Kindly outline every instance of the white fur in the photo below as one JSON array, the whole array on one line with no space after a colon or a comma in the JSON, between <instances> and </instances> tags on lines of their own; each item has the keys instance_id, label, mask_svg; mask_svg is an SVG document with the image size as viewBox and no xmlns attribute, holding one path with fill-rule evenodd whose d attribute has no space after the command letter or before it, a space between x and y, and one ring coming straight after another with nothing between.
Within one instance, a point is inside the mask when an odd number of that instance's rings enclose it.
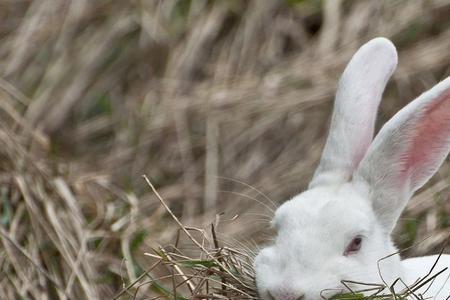
<instances>
[{"instance_id":1,"label":"white fur","mask_svg":"<svg viewBox=\"0 0 450 300\"><path fill-rule=\"evenodd\" d=\"M437 170L450 150L450 77L446 79L408 105L387 122L372 142L375 117L382 93L397 64L397 55L394 45L386 38L376 38L362 46L350 61L340 80L329 134L320 163L307 190L279 207L272 222L277 231L274 244L262 250L255 259L256 280L260 296L264 299L289 300L314 300L347 291L340 281L345 280L392 285L399 277L408 285L426 276L436 260L436 256L413 258L401 261L400 256L396 254L386 257L398 251L393 244L390 235L399 215L414 192L424 184ZM443 300L450 295L450 270L438 276L425 295L437 300ZM344 256L344 251L349 242L357 235L364 236L360 252ZM432 274L450 266L450 255L442 255ZM394 287L398 292L405 286L397 281ZM368 287L349 284L352 289L362 289ZM424 286L421 293L429 287Z\"/></svg>"}]
</instances>

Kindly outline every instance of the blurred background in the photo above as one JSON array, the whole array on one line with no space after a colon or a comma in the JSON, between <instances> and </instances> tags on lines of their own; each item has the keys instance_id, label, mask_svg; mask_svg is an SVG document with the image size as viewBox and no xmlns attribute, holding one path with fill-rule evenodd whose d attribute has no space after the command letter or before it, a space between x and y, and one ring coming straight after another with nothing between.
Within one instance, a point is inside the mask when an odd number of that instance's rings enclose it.
<instances>
[{"instance_id":1,"label":"blurred background","mask_svg":"<svg viewBox=\"0 0 450 300\"><path fill-rule=\"evenodd\" d=\"M379 113L377 128L408 102L450 74L450 0L394 0L379 1L321 0L209 1L204 0L124 1L102 0L0 0L0 294L3 299L109 299L143 272L150 263L144 252L173 240L178 229L141 176L146 174L175 214L187 225L203 228L216 221L221 242L253 249L270 238L269 222L274 207L305 189L315 169L327 132L337 81L346 63L359 46L375 36L385 36L393 41L399 52L399 66L389 83ZM413 198L395 233L395 239L402 248L420 241L406 255L438 253L450 227L450 169L447 161L435 177ZM128 294L120 299L133 299Z\"/></svg>"}]
</instances>

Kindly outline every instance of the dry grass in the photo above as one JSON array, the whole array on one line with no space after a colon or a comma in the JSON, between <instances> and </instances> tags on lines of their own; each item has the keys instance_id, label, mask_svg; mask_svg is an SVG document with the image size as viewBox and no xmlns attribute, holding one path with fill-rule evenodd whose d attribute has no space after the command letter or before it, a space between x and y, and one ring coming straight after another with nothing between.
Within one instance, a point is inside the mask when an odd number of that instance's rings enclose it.
<instances>
[{"instance_id":1,"label":"dry grass","mask_svg":"<svg viewBox=\"0 0 450 300\"><path fill-rule=\"evenodd\" d=\"M110 299L145 273L155 277L169 275L173 262L163 260L157 270L147 273L156 259L143 254L151 249L163 249L168 244L176 237L178 229L140 175L147 174L174 214L191 228L207 228L220 215L216 230L220 247L211 246L211 254L221 257L217 249L228 249L226 257L233 257L233 248L249 248L268 239L267 222L274 206L304 189L316 165L325 135L336 81L346 62L359 45L378 34L391 38L400 50L400 65L389 85L380 112L380 124L422 91L450 74L450 45L449 2L444 0L354 1L204 1L200 0L132 1L5 0L0 2L0 212L0 293L7 299ZM447 162L430 183L412 201L395 237L401 246L409 246L413 240L433 236L408 253L421 254L439 251L446 237L450 220L449 167ZM154 285L148 284L138 289L134 285L122 296L143 299L156 296ZM184 250L180 258L198 258L199 252ZM201 266L194 266L194 272L204 272Z\"/></svg>"}]
</instances>

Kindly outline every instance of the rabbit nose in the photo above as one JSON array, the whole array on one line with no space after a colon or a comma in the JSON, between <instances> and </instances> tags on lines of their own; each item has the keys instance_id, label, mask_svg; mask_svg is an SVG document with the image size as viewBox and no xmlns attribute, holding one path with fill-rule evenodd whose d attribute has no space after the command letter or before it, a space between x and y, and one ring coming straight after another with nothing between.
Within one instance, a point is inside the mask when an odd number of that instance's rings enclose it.
<instances>
[{"instance_id":1,"label":"rabbit nose","mask_svg":"<svg viewBox=\"0 0 450 300\"><path fill-rule=\"evenodd\" d=\"M283 290L280 289L280 290L269 291L268 293L269 295L269 299L272 300L304 300L304 294L291 291Z\"/></svg>"}]
</instances>

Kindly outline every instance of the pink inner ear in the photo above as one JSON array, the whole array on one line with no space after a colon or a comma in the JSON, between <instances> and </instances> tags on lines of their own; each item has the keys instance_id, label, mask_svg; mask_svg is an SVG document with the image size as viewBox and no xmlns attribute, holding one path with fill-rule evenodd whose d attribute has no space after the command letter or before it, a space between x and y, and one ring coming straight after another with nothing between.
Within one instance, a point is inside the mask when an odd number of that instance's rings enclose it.
<instances>
[{"instance_id":1,"label":"pink inner ear","mask_svg":"<svg viewBox=\"0 0 450 300\"><path fill-rule=\"evenodd\" d=\"M351 143L353 146L353 153L351 157L352 161L352 170L356 170L361 161L365 156L370 145L372 141L372 138L365 138L368 137L372 137L374 129L375 123L374 119L369 121L368 122L367 118L363 124L356 124L352 125L352 132L357 128L359 135L354 132L349 133L353 136ZM356 107L355 111L362 114L366 116L370 116L372 112L376 112L378 107L378 103L374 102L370 102L368 103L364 103L364 106ZM373 95L376 94L376 90L369 92ZM376 114L371 115L375 118Z\"/></svg>"},{"instance_id":2,"label":"pink inner ear","mask_svg":"<svg viewBox=\"0 0 450 300\"><path fill-rule=\"evenodd\" d=\"M447 152L448 143L450 135L450 90L447 90L431 103L422 114L421 118L415 121L416 127L411 138L412 140L410 146L405 154L403 162L402 179L406 180L411 175L411 185L414 186L421 184L421 181L426 180L438 166L442 159L443 151Z\"/></svg>"},{"instance_id":3,"label":"pink inner ear","mask_svg":"<svg viewBox=\"0 0 450 300\"><path fill-rule=\"evenodd\" d=\"M355 170L356 170L359 164L365 155L370 145L370 140L369 142L363 141L359 141L359 142L355 147L355 152L353 156L352 163L352 169ZM372 134L368 128L367 130L363 130L364 133L368 135L371 134Z\"/></svg>"}]
</instances>

